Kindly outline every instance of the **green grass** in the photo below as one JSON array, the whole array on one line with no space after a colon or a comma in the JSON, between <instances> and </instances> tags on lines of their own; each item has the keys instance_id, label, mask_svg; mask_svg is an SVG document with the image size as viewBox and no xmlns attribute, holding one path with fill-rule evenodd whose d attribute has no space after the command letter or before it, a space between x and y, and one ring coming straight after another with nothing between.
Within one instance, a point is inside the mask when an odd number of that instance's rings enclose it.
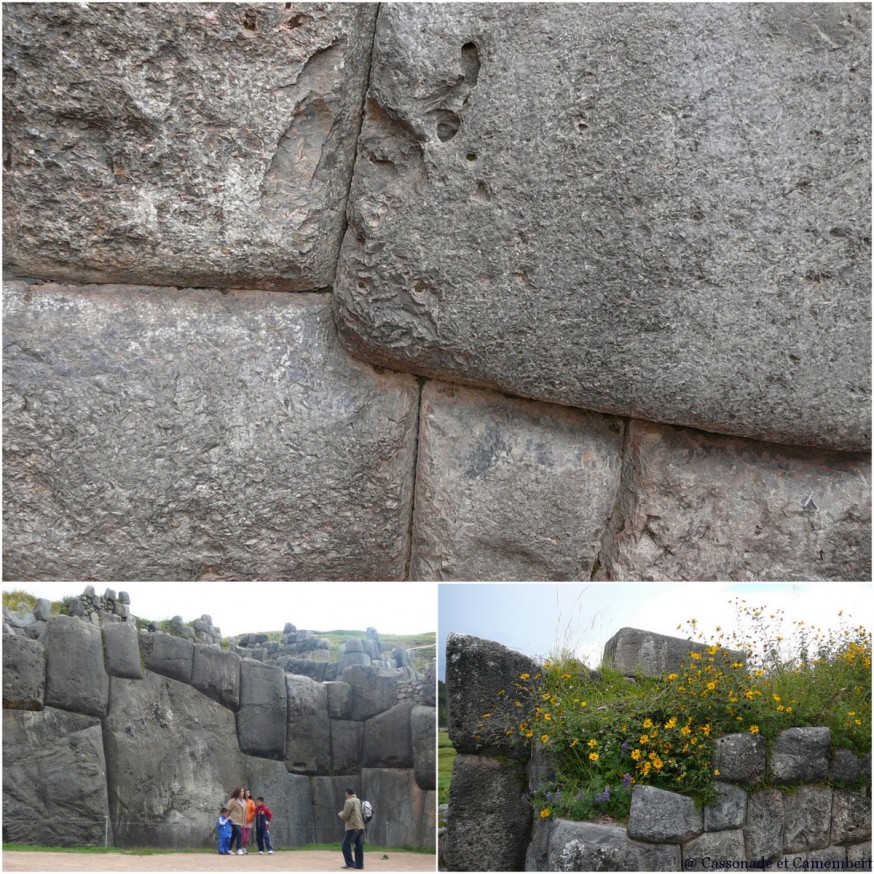
<instances>
[{"instance_id":1,"label":"green grass","mask_svg":"<svg viewBox=\"0 0 874 874\"><path fill-rule=\"evenodd\" d=\"M452 769L457 753L449 738L448 731L441 729L438 733L438 804L444 804L449 802L449 791Z\"/></svg>"},{"instance_id":2,"label":"green grass","mask_svg":"<svg viewBox=\"0 0 874 874\"><path fill-rule=\"evenodd\" d=\"M33 611L36 607L38 598L22 590L2 591L2 606L14 612L18 611L20 607L25 606L28 611ZM51 610L53 616L65 611L65 603L61 601L51 602Z\"/></svg>"}]
</instances>

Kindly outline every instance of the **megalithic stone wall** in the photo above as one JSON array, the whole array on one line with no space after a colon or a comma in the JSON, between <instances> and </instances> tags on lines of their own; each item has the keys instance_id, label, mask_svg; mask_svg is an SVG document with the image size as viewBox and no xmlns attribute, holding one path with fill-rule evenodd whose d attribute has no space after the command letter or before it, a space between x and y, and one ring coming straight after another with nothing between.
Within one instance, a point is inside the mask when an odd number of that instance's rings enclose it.
<instances>
[{"instance_id":1,"label":"megalithic stone wall","mask_svg":"<svg viewBox=\"0 0 874 874\"><path fill-rule=\"evenodd\" d=\"M870 7L864 4L168 4L9 4L4 7L4 574L7 579L642 579L870 579Z\"/></svg>"}]
</instances>

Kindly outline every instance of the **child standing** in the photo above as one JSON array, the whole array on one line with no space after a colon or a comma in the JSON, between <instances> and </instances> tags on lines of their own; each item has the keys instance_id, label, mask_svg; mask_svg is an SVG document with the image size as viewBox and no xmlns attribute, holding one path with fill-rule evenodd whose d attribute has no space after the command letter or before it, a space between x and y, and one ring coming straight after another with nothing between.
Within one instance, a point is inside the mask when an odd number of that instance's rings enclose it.
<instances>
[{"instance_id":1,"label":"child standing","mask_svg":"<svg viewBox=\"0 0 874 874\"><path fill-rule=\"evenodd\" d=\"M269 827L273 817L272 811L266 805L263 797L259 796L256 801L255 812L255 821L256 837L259 849L259 854L264 854L265 843L269 854L273 854L273 850L269 832Z\"/></svg>"},{"instance_id":2,"label":"child standing","mask_svg":"<svg viewBox=\"0 0 874 874\"><path fill-rule=\"evenodd\" d=\"M217 821L218 845L218 853L222 855L230 855L230 844L233 829L228 814L227 808L223 807L220 811L220 815Z\"/></svg>"}]
</instances>

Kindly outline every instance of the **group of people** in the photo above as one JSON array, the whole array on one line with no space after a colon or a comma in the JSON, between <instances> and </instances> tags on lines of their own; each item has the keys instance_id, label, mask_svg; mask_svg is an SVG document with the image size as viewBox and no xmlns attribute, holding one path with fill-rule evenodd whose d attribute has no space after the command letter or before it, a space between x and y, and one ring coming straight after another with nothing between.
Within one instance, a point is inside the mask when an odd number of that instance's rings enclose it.
<instances>
[{"instance_id":1,"label":"group of people","mask_svg":"<svg viewBox=\"0 0 874 874\"><path fill-rule=\"evenodd\" d=\"M263 796L253 800L250 790L237 787L232 791L226 807L221 809L217 824L218 838L218 852L222 855L232 855L236 844L236 855L248 854L246 847L254 824L259 853L263 855L266 847L268 854L274 854L270 838L269 829L273 816L272 811L266 806Z\"/></svg>"},{"instance_id":2,"label":"group of people","mask_svg":"<svg viewBox=\"0 0 874 874\"><path fill-rule=\"evenodd\" d=\"M261 796L253 800L249 789L238 787L232 791L226 806L221 808L217 824L218 838L218 852L222 855L233 855L235 842L237 847L236 855L248 854L246 847L254 823L259 854L263 854L266 846L268 854L273 854L269 831L273 815ZM365 824L361 801L356 795L352 786L345 789L345 803L338 815L346 823L342 849L344 862L343 869L363 869Z\"/></svg>"}]
</instances>

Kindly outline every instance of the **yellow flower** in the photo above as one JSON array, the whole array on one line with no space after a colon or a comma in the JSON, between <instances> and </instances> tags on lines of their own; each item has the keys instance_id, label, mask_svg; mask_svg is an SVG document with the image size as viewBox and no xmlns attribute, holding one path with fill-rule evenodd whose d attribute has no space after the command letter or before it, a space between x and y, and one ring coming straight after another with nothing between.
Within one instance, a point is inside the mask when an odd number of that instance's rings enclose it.
<instances>
[{"instance_id":1,"label":"yellow flower","mask_svg":"<svg viewBox=\"0 0 874 874\"><path fill-rule=\"evenodd\" d=\"M691 729L688 725L681 729L681 734L685 736L687 736L691 733Z\"/></svg>"},{"instance_id":2,"label":"yellow flower","mask_svg":"<svg viewBox=\"0 0 874 874\"><path fill-rule=\"evenodd\" d=\"M574 747L579 744L579 739L574 737L570 745L572 749Z\"/></svg>"},{"instance_id":3,"label":"yellow flower","mask_svg":"<svg viewBox=\"0 0 874 874\"><path fill-rule=\"evenodd\" d=\"M664 725L664 729L673 729L677 724L677 717L671 717Z\"/></svg>"},{"instance_id":4,"label":"yellow flower","mask_svg":"<svg viewBox=\"0 0 874 874\"><path fill-rule=\"evenodd\" d=\"M544 819L549 817L551 814L551 812L549 808L545 808L540 811L540 817Z\"/></svg>"},{"instance_id":5,"label":"yellow flower","mask_svg":"<svg viewBox=\"0 0 874 874\"><path fill-rule=\"evenodd\" d=\"M754 724L750 726L749 731L754 734L760 733L759 732L759 726Z\"/></svg>"},{"instance_id":6,"label":"yellow flower","mask_svg":"<svg viewBox=\"0 0 874 874\"><path fill-rule=\"evenodd\" d=\"M712 681L707 684L707 689L711 691L712 691L716 688L716 684L717 685L715 681Z\"/></svg>"},{"instance_id":7,"label":"yellow flower","mask_svg":"<svg viewBox=\"0 0 874 874\"><path fill-rule=\"evenodd\" d=\"M500 689L498 693L499 695L503 695L505 694L505 690L503 689L501 691Z\"/></svg>"},{"instance_id":8,"label":"yellow flower","mask_svg":"<svg viewBox=\"0 0 874 874\"><path fill-rule=\"evenodd\" d=\"M668 675L667 680L670 681L676 680L679 676L675 673L672 673Z\"/></svg>"},{"instance_id":9,"label":"yellow flower","mask_svg":"<svg viewBox=\"0 0 874 874\"><path fill-rule=\"evenodd\" d=\"M541 738L541 742L545 744L549 741L549 735L547 734L542 734L540 740Z\"/></svg>"},{"instance_id":10,"label":"yellow flower","mask_svg":"<svg viewBox=\"0 0 874 874\"><path fill-rule=\"evenodd\" d=\"M706 652L710 655L714 655L718 650L718 646L712 646L707 648Z\"/></svg>"},{"instance_id":11,"label":"yellow flower","mask_svg":"<svg viewBox=\"0 0 874 874\"><path fill-rule=\"evenodd\" d=\"M565 680L566 679L570 679L571 677L571 675L567 673L565 673L561 675L561 679Z\"/></svg>"},{"instance_id":12,"label":"yellow flower","mask_svg":"<svg viewBox=\"0 0 874 874\"><path fill-rule=\"evenodd\" d=\"M599 754L596 752L590 752L588 758L589 756L589 760L594 762L599 760Z\"/></svg>"},{"instance_id":13,"label":"yellow flower","mask_svg":"<svg viewBox=\"0 0 874 874\"><path fill-rule=\"evenodd\" d=\"M700 653L694 652L690 652L690 657L694 660L699 660L701 657Z\"/></svg>"},{"instance_id":14,"label":"yellow flower","mask_svg":"<svg viewBox=\"0 0 874 874\"><path fill-rule=\"evenodd\" d=\"M516 700L515 702L514 700L514 706L517 707L521 707L522 705L520 701Z\"/></svg>"},{"instance_id":15,"label":"yellow flower","mask_svg":"<svg viewBox=\"0 0 874 874\"><path fill-rule=\"evenodd\" d=\"M720 772L719 769L715 769L714 772L714 776L720 776Z\"/></svg>"},{"instance_id":16,"label":"yellow flower","mask_svg":"<svg viewBox=\"0 0 874 874\"><path fill-rule=\"evenodd\" d=\"M638 749L634 749L631 753L631 758L636 761L640 760L641 758L641 751Z\"/></svg>"},{"instance_id":17,"label":"yellow flower","mask_svg":"<svg viewBox=\"0 0 874 874\"><path fill-rule=\"evenodd\" d=\"M522 673L520 676L520 679L525 680L529 679L530 675L531 674L526 673Z\"/></svg>"},{"instance_id":18,"label":"yellow flower","mask_svg":"<svg viewBox=\"0 0 874 874\"><path fill-rule=\"evenodd\" d=\"M594 739L590 739L587 743L590 748L592 748L598 746L598 741Z\"/></svg>"},{"instance_id":19,"label":"yellow flower","mask_svg":"<svg viewBox=\"0 0 874 874\"><path fill-rule=\"evenodd\" d=\"M731 668L734 669L738 669L743 667L744 666L742 662L735 662L731 664Z\"/></svg>"},{"instance_id":20,"label":"yellow flower","mask_svg":"<svg viewBox=\"0 0 874 874\"><path fill-rule=\"evenodd\" d=\"M582 701L580 705L582 709L588 706L588 702L584 701Z\"/></svg>"},{"instance_id":21,"label":"yellow flower","mask_svg":"<svg viewBox=\"0 0 874 874\"><path fill-rule=\"evenodd\" d=\"M642 726L646 729L652 728L653 724L654 723L648 718L643 721Z\"/></svg>"},{"instance_id":22,"label":"yellow flower","mask_svg":"<svg viewBox=\"0 0 874 874\"><path fill-rule=\"evenodd\" d=\"M644 734L640 736L639 742L644 745L648 743L650 737L646 734Z\"/></svg>"},{"instance_id":23,"label":"yellow flower","mask_svg":"<svg viewBox=\"0 0 874 874\"><path fill-rule=\"evenodd\" d=\"M772 694L772 698L775 702L779 702L781 701L781 697L780 696L776 694Z\"/></svg>"},{"instance_id":24,"label":"yellow flower","mask_svg":"<svg viewBox=\"0 0 874 874\"><path fill-rule=\"evenodd\" d=\"M545 713L543 717L545 721L551 721L552 717L550 713Z\"/></svg>"},{"instance_id":25,"label":"yellow flower","mask_svg":"<svg viewBox=\"0 0 874 874\"><path fill-rule=\"evenodd\" d=\"M659 756L655 756L655 757L652 761L653 768L654 768L658 771L663 767L663 763Z\"/></svg>"}]
</instances>

